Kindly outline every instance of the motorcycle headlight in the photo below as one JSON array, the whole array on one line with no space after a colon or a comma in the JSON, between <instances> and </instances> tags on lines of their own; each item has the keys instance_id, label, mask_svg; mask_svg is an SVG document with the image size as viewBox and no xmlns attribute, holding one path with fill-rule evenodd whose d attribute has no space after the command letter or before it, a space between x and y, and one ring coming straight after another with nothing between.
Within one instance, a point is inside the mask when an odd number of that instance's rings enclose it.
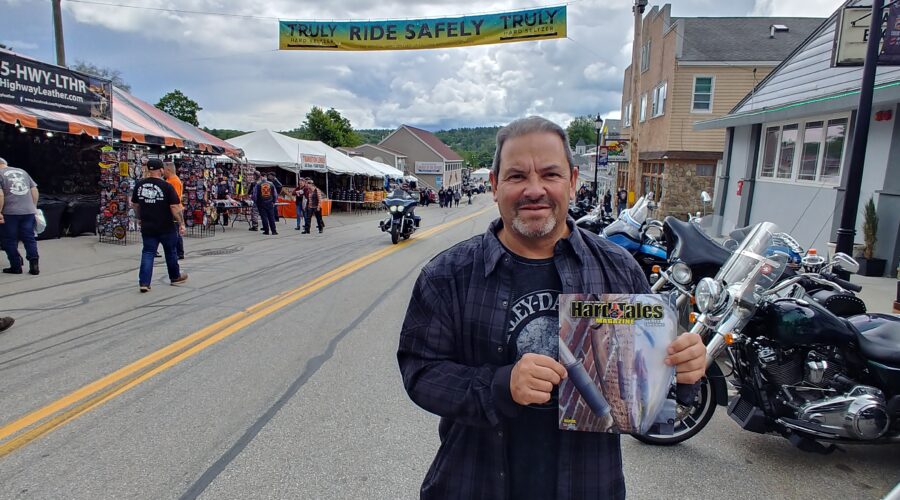
<instances>
[{"instance_id":1,"label":"motorcycle headlight","mask_svg":"<svg viewBox=\"0 0 900 500\"><path fill-rule=\"evenodd\" d=\"M724 291L721 285L715 280L711 278L704 278L698 284L695 291L695 298L698 309L701 313L708 314L714 312L721 302Z\"/></svg>"},{"instance_id":2,"label":"motorcycle headlight","mask_svg":"<svg viewBox=\"0 0 900 500\"><path fill-rule=\"evenodd\" d=\"M671 266L670 270L672 278L675 282L681 285L685 286L691 283L692 277L692 273L690 268L686 264L682 263L677 263Z\"/></svg>"},{"instance_id":3,"label":"motorcycle headlight","mask_svg":"<svg viewBox=\"0 0 900 500\"><path fill-rule=\"evenodd\" d=\"M390 206L389 210L392 212L397 212L399 210L399 206L395 205L391 206Z\"/></svg>"}]
</instances>

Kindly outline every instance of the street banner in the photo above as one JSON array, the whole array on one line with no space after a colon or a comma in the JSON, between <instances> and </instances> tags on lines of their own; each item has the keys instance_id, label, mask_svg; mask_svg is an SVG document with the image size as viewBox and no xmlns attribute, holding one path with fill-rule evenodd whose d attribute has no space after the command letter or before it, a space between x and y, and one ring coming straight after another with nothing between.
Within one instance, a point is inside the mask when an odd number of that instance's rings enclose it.
<instances>
[{"instance_id":1,"label":"street banner","mask_svg":"<svg viewBox=\"0 0 900 500\"><path fill-rule=\"evenodd\" d=\"M19 56L7 51L0 50L0 103L94 118L102 120L110 120L112 112L111 102L112 86L110 81Z\"/></svg>"},{"instance_id":2,"label":"street banner","mask_svg":"<svg viewBox=\"0 0 900 500\"><path fill-rule=\"evenodd\" d=\"M562 38L566 38L566 6L559 6L490 14L434 19L332 22L280 20L279 25L279 50L321 50L354 51L434 49Z\"/></svg>"},{"instance_id":3,"label":"street banner","mask_svg":"<svg viewBox=\"0 0 900 500\"><path fill-rule=\"evenodd\" d=\"M301 170L305 170L318 171L322 172L327 170L326 156L322 155L315 155L301 154Z\"/></svg>"},{"instance_id":4,"label":"street banner","mask_svg":"<svg viewBox=\"0 0 900 500\"><path fill-rule=\"evenodd\" d=\"M601 166L608 166L608 160L609 150L608 146L600 146L599 151L598 164Z\"/></svg>"},{"instance_id":5,"label":"street banner","mask_svg":"<svg viewBox=\"0 0 900 500\"><path fill-rule=\"evenodd\" d=\"M426 174L439 175L443 173L444 169L444 162L426 162L417 161L415 164L415 174Z\"/></svg>"},{"instance_id":6,"label":"street banner","mask_svg":"<svg viewBox=\"0 0 900 500\"><path fill-rule=\"evenodd\" d=\"M882 48L878 63L881 65L896 65L900 64L900 5L896 2L891 2L889 9L887 24L884 34L884 38L882 42Z\"/></svg>"}]
</instances>

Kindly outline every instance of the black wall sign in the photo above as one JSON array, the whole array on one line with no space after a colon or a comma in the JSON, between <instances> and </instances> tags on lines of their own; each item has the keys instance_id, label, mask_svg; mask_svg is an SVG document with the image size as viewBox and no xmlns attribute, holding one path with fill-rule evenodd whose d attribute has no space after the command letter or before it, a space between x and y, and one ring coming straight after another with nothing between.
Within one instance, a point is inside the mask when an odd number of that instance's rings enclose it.
<instances>
[{"instance_id":1,"label":"black wall sign","mask_svg":"<svg viewBox=\"0 0 900 500\"><path fill-rule=\"evenodd\" d=\"M0 51L0 104L8 104L94 118L102 120L110 120L112 112L111 104L112 86L110 81L52 65L21 57L5 51Z\"/></svg>"}]
</instances>

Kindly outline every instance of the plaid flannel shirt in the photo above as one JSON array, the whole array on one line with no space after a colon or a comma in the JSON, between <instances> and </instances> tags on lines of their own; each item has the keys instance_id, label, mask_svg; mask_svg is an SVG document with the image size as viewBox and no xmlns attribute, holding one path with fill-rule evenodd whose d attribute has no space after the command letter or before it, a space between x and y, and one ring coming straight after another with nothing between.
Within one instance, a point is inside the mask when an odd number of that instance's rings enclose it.
<instances>
[{"instance_id":1,"label":"plaid flannel shirt","mask_svg":"<svg viewBox=\"0 0 900 500\"><path fill-rule=\"evenodd\" d=\"M521 407L512 400L509 386L511 371L506 344L508 306L513 300L511 258L496 236L503 222L495 219L486 233L469 239L440 254L423 268L414 288L400 336L398 359L406 391L418 406L441 417L439 428L441 446L421 486L421 499L506 499L509 495L506 431L508 419L515 418ZM651 293L645 276L635 261L625 250L595 235L579 230L569 218L570 236L556 243L554 261L565 293ZM625 498L619 435L605 433L565 432L561 435L558 459L557 499Z\"/></svg>"}]
</instances>

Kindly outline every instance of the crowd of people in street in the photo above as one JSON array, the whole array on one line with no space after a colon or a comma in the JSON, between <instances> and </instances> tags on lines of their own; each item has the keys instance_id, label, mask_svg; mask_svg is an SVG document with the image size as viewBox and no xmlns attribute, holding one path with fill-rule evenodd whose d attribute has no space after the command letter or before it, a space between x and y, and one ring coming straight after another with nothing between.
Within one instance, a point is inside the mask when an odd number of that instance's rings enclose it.
<instances>
[{"instance_id":1,"label":"crowd of people in street","mask_svg":"<svg viewBox=\"0 0 900 500\"><path fill-rule=\"evenodd\" d=\"M615 195L616 209L616 215L620 214L623 210L627 208L628 200L628 191L624 187L617 189L614 196L610 189L606 191L602 198L603 209L606 214L613 214L612 202ZM576 194L576 201L586 201L594 205L597 201L595 193L586 185L582 185L578 190Z\"/></svg>"}]
</instances>

